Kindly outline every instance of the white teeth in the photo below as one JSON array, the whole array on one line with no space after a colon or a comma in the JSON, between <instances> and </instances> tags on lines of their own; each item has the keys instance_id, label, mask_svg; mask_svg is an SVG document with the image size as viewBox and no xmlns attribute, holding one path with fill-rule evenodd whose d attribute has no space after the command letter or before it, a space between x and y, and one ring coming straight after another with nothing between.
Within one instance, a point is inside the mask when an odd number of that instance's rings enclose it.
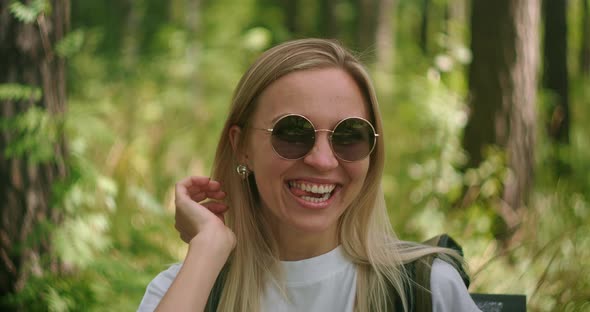
<instances>
[{"instance_id":1,"label":"white teeth","mask_svg":"<svg viewBox=\"0 0 590 312\"><path fill-rule=\"evenodd\" d=\"M304 191L313 193L318 194L329 194L335 189L336 185L334 184L324 184L320 185L316 184L312 184L298 183L294 181L290 181L288 186L298 188Z\"/></svg>"},{"instance_id":2,"label":"white teeth","mask_svg":"<svg viewBox=\"0 0 590 312\"><path fill-rule=\"evenodd\" d=\"M323 197L315 198L317 197L301 196L300 198L306 201L308 201L314 203L318 203L326 201L330 197L330 193L327 193L322 196Z\"/></svg>"},{"instance_id":3,"label":"white teeth","mask_svg":"<svg viewBox=\"0 0 590 312\"><path fill-rule=\"evenodd\" d=\"M304 191L309 192L316 194L322 194L322 197L302 196L298 196L304 200L313 203L319 203L327 201L331 197L331 192L335 189L336 185L334 184L314 184L298 183L294 181L290 181L288 185L292 188L297 188Z\"/></svg>"}]
</instances>

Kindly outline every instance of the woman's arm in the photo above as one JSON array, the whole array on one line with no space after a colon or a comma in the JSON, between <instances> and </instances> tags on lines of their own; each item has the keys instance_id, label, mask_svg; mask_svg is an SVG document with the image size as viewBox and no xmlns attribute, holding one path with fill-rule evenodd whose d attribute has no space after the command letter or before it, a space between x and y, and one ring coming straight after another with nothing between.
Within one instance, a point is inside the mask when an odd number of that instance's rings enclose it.
<instances>
[{"instance_id":1,"label":"woman's arm","mask_svg":"<svg viewBox=\"0 0 590 312\"><path fill-rule=\"evenodd\" d=\"M203 311L206 305L208 297L217 277L233 248L233 233L227 229L227 231L222 229L216 233L205 233L201 232L190 241L186 258L175 279L157 307L156 311ZM227 236L224 238L219 236Z\"/></svg>"},{"instance_id":2,"label":"woman's arm","mask_svg":"<svg viewBox=\"0 0 590 312\"><path fill-rule=\"evenodd\" d=\"M169 270L159 275L149 286L139 310L150 310L157 304L156 311L203 311L206 305L208 297L217 277L228 258L236 243L235 235L224 223L223 213L227 210L225 204L218 202L201 203L205 200L210 199L221 200L225 198L225 193L221 189L219 182L213 181L206 177L189 177L176 184L175 193L176 217L176 227L184 241L190 243L184 262L178 271ZM171 285L169 279L173 279Z\"/></svg>"}]
</instances>

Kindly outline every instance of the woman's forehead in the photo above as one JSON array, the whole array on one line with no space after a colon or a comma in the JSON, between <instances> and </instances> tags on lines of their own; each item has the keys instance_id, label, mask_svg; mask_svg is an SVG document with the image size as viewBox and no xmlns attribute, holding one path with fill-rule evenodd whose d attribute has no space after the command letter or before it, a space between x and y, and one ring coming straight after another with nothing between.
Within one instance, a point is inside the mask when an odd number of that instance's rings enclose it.
<instances>
[{"instance_id":1,"label":"woman's forehead","mask_svg":"<svg viewBox=\"0 0 590 312\"><path fill-rule=\"evenodd\" d=\"M369 112L368 105L357 83L350 74L339 68L325 68L299 71L284 76L269 85L259 96L257 106L253 119L260 122L271 123L282 116L288 114L298 114L306 116L314 122L314 118L339 120L346 117L355 116L369 119Z\"/></svg>"}]
</instances>

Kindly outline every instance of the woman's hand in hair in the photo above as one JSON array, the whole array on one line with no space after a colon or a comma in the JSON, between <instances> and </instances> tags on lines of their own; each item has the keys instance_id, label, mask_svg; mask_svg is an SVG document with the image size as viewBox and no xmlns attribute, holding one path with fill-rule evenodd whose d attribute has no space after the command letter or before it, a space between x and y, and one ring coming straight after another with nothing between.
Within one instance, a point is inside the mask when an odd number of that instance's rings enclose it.
<instances>
[{"instance_id":1,"label":"woman's hand in hair","mask_svg":"<svg viewBox=\"0 0 590 312\"><path fill-rule=\"evenodd\" d=\"M207 177L188 177L177 183L175 187L175 203L176 209L175 226L183 240L190 244L187 253L182 265L176 274L169 288L162 290L160 286L155 287L152 291L163 295L157 304L156 311L204 311L211 291L219 274L236 244L235 234L224 224L223 212L227 211L227 206L214 200L223 200L226 195L221 189L220 183Z\"/></svg>"},{"instance_id":2,"label":"woman's hand in hair","mask_svg":"<svg viewBox=\"0 0 590 312\"><path fill-rule=\"evenodd\" d=\"M208 239L219 240L220 247L225 247L226 251L231 251L235 245L235 236L231 230L225 226L223 215L228 208L225 204L217 201L207 201L210 200L223 200L226 195L221 189L220 183L207 177L199 177L193 176L184 179L176 184L175 191L175 204L176 208L175 219L175 227L180 234L181 239L188 244L199 234L205 235Z\"/></svg>"}]
</instances>

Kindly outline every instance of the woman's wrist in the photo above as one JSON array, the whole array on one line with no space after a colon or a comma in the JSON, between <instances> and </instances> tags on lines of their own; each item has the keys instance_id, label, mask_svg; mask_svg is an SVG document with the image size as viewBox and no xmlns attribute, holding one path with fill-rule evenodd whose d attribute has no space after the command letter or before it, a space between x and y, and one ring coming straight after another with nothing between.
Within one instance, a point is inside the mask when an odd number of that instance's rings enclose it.
<instances>
[{"instance_id":1,"label":"woman's wrist","mask_svg":"<svg viewBox=\"0 0 590 312\"><path fill-rule=\"evenodd\" d=\"M189 243L189 252L192 250L197 250L201 253L205 252L213 257L218 257L226 259L234 248L235 246L235 236L228 228L224 227L223 229L213 230L206 230L202 231L194 237L193 237Z\"/></svg>"}]
</instances>

